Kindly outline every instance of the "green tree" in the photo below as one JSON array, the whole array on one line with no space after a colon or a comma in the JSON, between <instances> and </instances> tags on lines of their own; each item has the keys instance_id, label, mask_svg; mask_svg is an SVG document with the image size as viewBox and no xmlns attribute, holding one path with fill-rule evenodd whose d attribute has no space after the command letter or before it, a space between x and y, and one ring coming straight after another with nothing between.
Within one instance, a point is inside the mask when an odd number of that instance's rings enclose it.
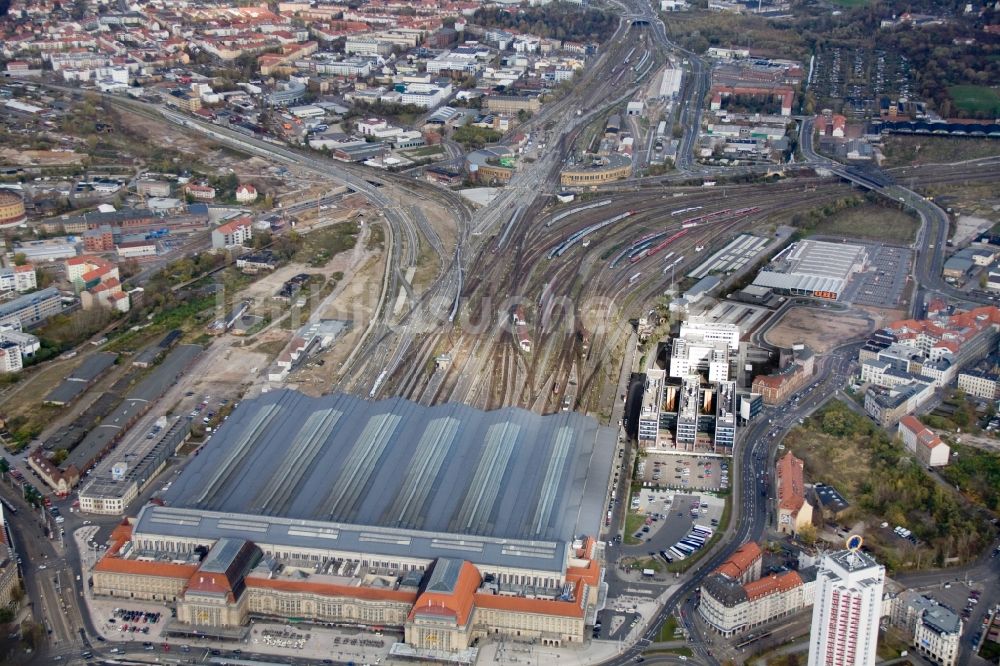
<instances>
[{"instance_id":1,"label":"green tree","mask_svg":"<svg viewBox=\"0 0 1000 666\"><path fill-rule=\"evenodd\" d=\"M26 265L28 263L26 255L22 251L14 254L13 260L15 265L18 266Z\"/></svg>"}]
</instances>

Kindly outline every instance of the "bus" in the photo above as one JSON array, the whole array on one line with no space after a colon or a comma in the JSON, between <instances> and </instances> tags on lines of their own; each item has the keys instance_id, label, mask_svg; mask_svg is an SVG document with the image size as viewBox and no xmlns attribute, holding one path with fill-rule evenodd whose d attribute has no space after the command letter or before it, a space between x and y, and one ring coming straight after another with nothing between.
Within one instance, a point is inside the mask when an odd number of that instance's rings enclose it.
<instances>
[{"instance_id":1,"label":"bus","mask_svg":"<svg viewBox=\"0 0 1000 666\"><path fill-rule=\"evenodd\" d=\"M696 549L679 542L672 547L687 555L691 555Z\"/></svg>"},{"instance_id":2,"label":"bus","mask_svg":"<svg viewBox=\"0 0 1000 666\"><path fill-rule=\"evenodd\" d=\"M693 532L710 537L714 534L713 530L707 527L702 526L698 525L694 525L692 528L692 532Z\"/></svg>"},{"instance_id":3,"label":"bus","mask_svg":"<svg viewBox=\"0 0 1000 666\"><path fill-rule=\"evenodd\" d=\"M678 550L674 547L668 548L668 552L672 554L676 560L682 560L686 558L685 554Z\"/></svg>"},{"instance_id":4,"label":"bus","mask_svg":"<svg viewBox=\"0 0 1000 666\"><path fill-rule=\"evenodd\" d=\"M700 549L704 545L703 542L698 541L691 539L684 539L679 542L684 545L696 549Z\"/></svg>"},{"instance_id":5,"label":"bus","mask_svg":"<svg viewBox=\"0 0 1000 666\"><path fill-rule=\"evenodd\" d=\"M709 536L702 533L692 531L692 532L687 535L686 538L691 539L699 540L703 542L708 540Z\"/></svg>"}]
</instances>

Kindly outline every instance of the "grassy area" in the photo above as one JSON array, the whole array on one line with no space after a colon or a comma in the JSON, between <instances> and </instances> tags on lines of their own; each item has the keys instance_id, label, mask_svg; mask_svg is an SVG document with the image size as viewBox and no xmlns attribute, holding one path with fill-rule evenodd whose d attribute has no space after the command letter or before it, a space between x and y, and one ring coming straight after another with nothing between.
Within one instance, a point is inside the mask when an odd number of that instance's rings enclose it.
<instances>
[{"instance_id":1,"label":"grassy area","mask_svg":"<svg viewBox=\"0 0 1000 666\"><path fill-rule=\"evenodd\" d=\"M993 117L1000 116L1000 93L992 87L971 85L959 85L949 87L948 91L956 107L973 114L979 113Z\"/></svg>"},{"instance_id":2,"label":"grassy area","mask_svg":"<svg viewBox=\"0 0 1000 666\"><path fill-rule=\"evenodd\" d=\"M270 357L276 356L288 343L288 337L259 343L251 349L252 351L264 354Z\"/></svg>"},{"instance_id":3,"label":"grassy area","mask_svg":"<svg viewBox=\"0 0 1000 666\"><path fill-rule=\"evenodd\" d=\"M874 204L868 204L839 211L815 225L814 232L820 234L858 238L870 238L886 242L910 243L914 240L919 227L919 220L901 210Z\"/></svg>"},{"instance_id":4,"label":"grassy area","mask_svg":"<svg viewBox=\"0 0 1000 666\"><path fill-rule=\"evenodd\" d=\"M352 221L335 224L309 233L302 236L303 242L302 246L292 258L293 262L306 263L315 268L325 266L333 256L343 251L354 247L360 229L358 224Z\"/></svg>"},{"instance_id":5,"label":"grassy area","mask_svg":"<svg viewBox=\"0 0 1000 666\"><path fill-rule=\"evenodd\" d=\"M647 569L652 570L658 573L664 570L664 563L660 558L654 557L650 557L648 558L637 559L632 562L632 564L637 570L645 570Z\"/></svg>"},{"instance_id":6,"label":"grassy area","mask_svg":"<svg viewBox=\"0 0 1000 666\"><path fill-rule=\"evenodd\" d=\"M115 338L107 346L106 350L113 351L133 350L139 348L152 339L174 329L180 329L188 333L208 320L217 304L215 295L207 295L199 298L195 298L167 310L158 311L149 325L136 331L130 330Z\"/></svg>"},{"instance_id":7,"label":"grassy area","mask_svg":"<svg viewBox=\"0 0 1000 666\"><path fill-rule=\"evenodd\" d=\"M883 139L884 167L896 167L923 164L949 163L965 160L1000 155L1000 143L992 139L954 137L889 135Z\"/></svg>"},{"instance_id":8,"label":"grassy area","mask_svg":"<svg viewBox=\"0 0 1000 666\"><path fill-rule=\"evenodd\" d=\"M1000 658L1000 644L986 639L983 644L980 651L979 656L988 661L996 664Z\"/></svg>"},{"instance_id":9,"label":"grassy area","mask_svg":"<svg viewBox=\"0 0 1000 666\"><path fill-rule=\"evenodd\" d=\"M381 224L373 224L370 228L370 233L368 241L365 248L370 251L383 248L385 243L385 231Z\"/></svg>"},{"instance_id":10,"label":"grassy area","mask_svg":"<svg viewBox=\"0 0 1000 666\"><path fill-rule=\"evenodd\" d=\"M840 401L834 401L808 419L803 427L794 428L783 442L796 456L804 460L807 482L833 485L852 505L837 521L844 526L862 520L869 528L865 533L865 544L890 570L920 569L942 565L951 557L963 562L978 555L993 537L994 529L987 520L952 489L934 481L923 466L905 452L901 443ZM918 540L916 544L900 539L887 530L877 529L883 521L911 529Z\"/></svg>"},{"instance_id":11,"label":"grassy area","mask_svg":"<svg viewBox=\"0 0 1000 666\"><path fill-rule=\"evenodd\" d=\"M693 652L692 649L685 646L680 647L653 650L649 650L644 652L645 655L681 655L687 657L693 656Z\"/></svg>"},{"instance_id":12,"label":"grassy area","mask_svg":"<svg viewBox=\"0 0 1000 666\"><path fill-rule=\"evenodd\" d=\"M642 541L632 536L645 525L646 516L639 514L630 512L626 515L624 541L626 545L638 545Z\"/></svg>"},{"instance_id":13,"label":"grassy area","mask_svg":"<svg viewBox=\"0 0 1000 666\"><path fill-rule=\"evenodd\" d=\"M882 632L877 647L877 655L880 660L889 660L898 658L903 651L909 651L911 648L902 640L891 632Z\"/></svg>"},{"instance_id":14,"label":"grassy area","mask_svg":"<svg viewBox=\"0 0 1000 666\"><path fill-rule=\"evenodd\" d=\"M667 618L664 624L663 624L657 637L657 642L666 642L675 640L675 632L677 631L678 625L676 617L672 615Z\"/></svg>"},{"instance_id":15,"label":"grassy area","mask_svg":"<svg viewBox=\"0 0 1000 666\"><path fill-rule=\"evenodd\" d=\"M444 148L440 145L435 145L433 146L427 146L403 151L406 156L412 158L430 157L444 153Z\"/></svg>"}]
</instances>

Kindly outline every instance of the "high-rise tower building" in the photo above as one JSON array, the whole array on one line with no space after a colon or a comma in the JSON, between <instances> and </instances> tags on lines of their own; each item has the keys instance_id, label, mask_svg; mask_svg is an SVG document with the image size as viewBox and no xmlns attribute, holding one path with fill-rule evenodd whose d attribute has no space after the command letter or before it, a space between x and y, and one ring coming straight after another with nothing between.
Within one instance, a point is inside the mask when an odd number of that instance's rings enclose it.
<instances>
[{"instance_id":1,"label":"high-rise tower building","mask_svg":"<svg viewBox=\"0 0 1000 666\"><path fill-rule=\"evenodd\" d=\"M885 568L860 550L862 537L852 536L848 541L846 550L824 555L820 563L815 588L808 666L873 666L875 662L885 574Z\"/></svg>"}]
</instances>

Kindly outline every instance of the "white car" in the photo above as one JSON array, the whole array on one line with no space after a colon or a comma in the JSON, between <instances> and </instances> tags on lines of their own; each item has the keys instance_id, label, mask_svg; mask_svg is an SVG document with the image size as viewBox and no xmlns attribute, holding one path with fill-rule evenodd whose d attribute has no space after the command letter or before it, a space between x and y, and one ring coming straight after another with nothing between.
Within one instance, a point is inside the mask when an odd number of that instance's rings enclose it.
<instances>
[{"instance_id":1,"label":"white car","mask_svg":"<svg viewBox=\"0 0 1000 666\"><path fill-rule=\"evenodd\" d=\"M47 565L41 564L43 565L39 565L38 568L40 570L45 570L47 569Z\"/></svg>"}]
</instances>

